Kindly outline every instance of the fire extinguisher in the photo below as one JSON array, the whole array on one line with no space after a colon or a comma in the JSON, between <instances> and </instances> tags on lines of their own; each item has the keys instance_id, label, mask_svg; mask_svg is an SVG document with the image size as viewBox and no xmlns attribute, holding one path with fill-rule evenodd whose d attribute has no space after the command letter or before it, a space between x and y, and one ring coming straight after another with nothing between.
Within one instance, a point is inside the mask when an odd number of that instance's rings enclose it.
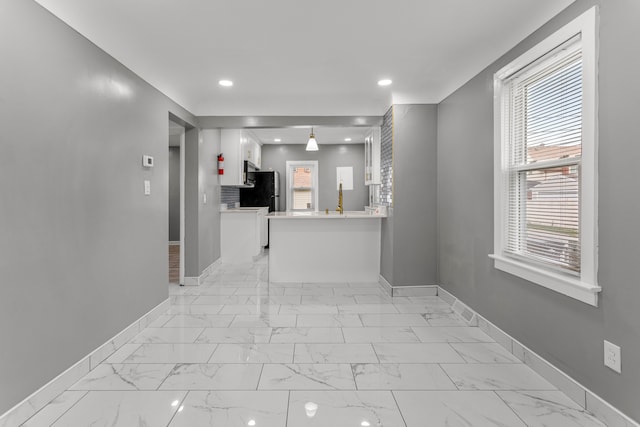
<instances>
[{"instance_id":1,"label":"fire extinguisher","mask_svg":"<svg viewBox=\"0 0 640 427\"><path fill-rule=\"evenodd\" d=\"M217 158L218 164L218 175L224 175L224 158L222 153L220 154L219 154Z\"/></svg>"}]
</instances>

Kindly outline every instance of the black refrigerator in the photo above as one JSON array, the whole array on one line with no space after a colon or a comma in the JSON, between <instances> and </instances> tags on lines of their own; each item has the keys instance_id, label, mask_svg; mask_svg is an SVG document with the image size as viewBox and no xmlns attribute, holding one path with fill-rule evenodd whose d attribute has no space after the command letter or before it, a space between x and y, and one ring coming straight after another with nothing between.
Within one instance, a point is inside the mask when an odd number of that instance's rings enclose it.
<instances>
[{"instance_id":1,"label":"black refrigerator","mask_svg":"<svg viewBox=\"0 0 640 427\"><path fill-rule=\"evenodd\" d=\"M280 199L279 191L280 187L279 176L279 172L275 171L261 171L255 173L255 184L253 188L240 188L240 207L269 207L269 212L280 211Z\"/></svg>"}]
</instances>

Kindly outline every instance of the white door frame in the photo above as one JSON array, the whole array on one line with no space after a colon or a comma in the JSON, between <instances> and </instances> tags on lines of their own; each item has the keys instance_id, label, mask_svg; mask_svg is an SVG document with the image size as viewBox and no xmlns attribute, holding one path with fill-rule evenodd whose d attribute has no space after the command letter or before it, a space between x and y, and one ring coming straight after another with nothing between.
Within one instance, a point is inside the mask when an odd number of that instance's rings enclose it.
<instances>
[{"instance_id":1,"label":"white door frame","mask_svg":"<svg viewBox=\"0 0 640 427\"><path fill-rule=\"evenodd\" d=\"M185 132L184 128L180 136L180 150L179 148L180 156L180 236L179 271L179 284L184 287L184 274L185 270L184 265L185 249L184 245L185 227Z\"/></svg>"}]
</instances>

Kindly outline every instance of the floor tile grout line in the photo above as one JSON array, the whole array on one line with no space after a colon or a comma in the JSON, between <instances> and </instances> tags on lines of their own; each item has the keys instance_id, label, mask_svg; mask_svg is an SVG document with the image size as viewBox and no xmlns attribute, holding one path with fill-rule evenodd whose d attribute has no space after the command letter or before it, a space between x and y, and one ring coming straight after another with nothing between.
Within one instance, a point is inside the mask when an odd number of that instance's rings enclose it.
<instances>
[{"instance_id":1,"label":"floor tile grout line","mask_svg":"<svg viewBox=\"0 0 640 427\"><path fill-rule=\"evenodd\" d=\"M456 388L456 391L464 391L458 385L444 368L442 365L445 363L438 363L438 365L441 370L447 377Z\"/></svg>"},{"instance_id":2,"label":"floor tile grout line","mask_svg":"<svg viewBox=\"0 0 640 427\"><path fill-rule=\"evenodd\" d=\"M143 346L145 344L131 343L131 345L138 345L124 358L123 358L121 362L114 362L117 363L126 363L126 359L127 360ZM109 359L118 351L124 347L124 344L123 346L100 363L100 364L107 363L115 363L113 362L108 362ZM128 362L131 363L136 363L134 362ZM91 372L92 370L88 371Z\"/></svg>"},{"instance_id":3,"label":"floor tile grout line","mask_svg":"<svg viewBox=\"0 0 640 427\"><path fill-rule=\"evenodd\" d=\"M503 398L499 395L498 390L492 390L493 394L501 401L505 404L505 405L518 419L522 421L522 422L525 427L528 426L527 422L523 419L520 416Z\"/></svg>"},{"instance_id":4,"label":"floor tile grout line","mask_svg":"<svg viewBox=\"0 0 640 427\"><path fill-rule=\"evenodd\" d=\"M378 361L378 364L382 364L381 360L375 348L374 343L369 343L369 344L373 350L374 353Z\"/></svg>"},{"instance_id":5,"label":"floor tile grout line","mask_svg":"<svg viewBox=\"0 0 640 427\"><path fill-rule=\"evenodd\" d=\"M190 394L191 390L186 390L186 392L182 399L182 402L179 403L171 417L166 427L169 427L173 420L180 411L179 411L181 403L183 406L184 404L184 403L187 399L188 395Z\"/></svg>"},{"instance_id":6,"label":"floor tile grout line","mask_svg":"<svg viewBox=\"0 0 640 427\"><path fill-rule=\"evenodd\" d=\"M356 391L358 391L360 390L357 383L356 378L355 370L355 366L359 365L361 364L357 364L351 363L349 364L352 377L353 381Z\"/></svg>"},{"instance_id":7,"label":"floor tile grout line","mask_svg":"<svg viewBox=\"0 0 640 427\"><path fill-rule=\"evenodd\" d=\"M405 391L410 392L425 392L456 393L460 392L469 393L482 393L515 392L520 393L543 392L562 392L558 390L499 389L495 390L491 389L477 390L463 390L439 388L397 388L365 388L361 389L349 388L290 388L286 389L282 388L275 388L261 389L241 387L225 387L221 388L203 387L199 387L188 389L181 388L147 389L139 389L135 390L129 389L103 389L81 390L67 390L64 392L72 392L77 391L86 393L137 393L141 392L156 393L183 391L224 392L251 392L282 391L313 391L317 392L344 391L375 392ZM582 408L575 408L575 411L594 416L591 412Z\"/></svg>"},{"instance_id":8,"label":"floor tile grout line","mask_svg":"<svg viewBox=\"0 0 640 427\"><path fill-rule=\"evenodd\" d=\"M256 391L258 391L260 386L261 379L264 369L265 364L263 363L261 367L261 370L259 376L258 375L258 380L256 384Z\"/></svg>"},{"instance_id":9,"label":"floor tile grout line","mask_svg":"<svg viewBox=\"0 0 640 427\"><path fill-rule=\"evenodd\" d=\"M445 343L463 360L465 364L469 364L469 361L465 358L463 354L456 349L450 342Z\"/></svg>"},{"instance_id":10,"label":"floor tile grout line","mask_svg":"<svg viewBox=\"0 0 640 427\"><path fill-rule=\"evenodd\" d=\"M176 369L176 368L179 364L182 365L184 365L180 363L174 363L172 368L162 381L161 381L156 390L159 391L160 391L162 386L171 375Z\"/></svg>"},{"instance_id":11,"label":"floor tile grout line","mask_svg":"<svg viewBox=\"0 0 640 427\"><path fill-rule=\"evenodd\" d=\"M52 403L52 402L63 394L70 391L72 392L75 391L84 392L82 396L72 405L50 423L51 427L82 400L84 399L86 395L91 391L89 390L74 390L66 389L36 412L32 415L20 425L26 424L30 420L40 413Z\"/></svg>"},{"instance_id":12,"label":"floor tile grout line","mask_svg":"<svg viewBox=\"0 0 640 427\"><path fill-rule=\"evenodd\" d=\"M390 393L393 398L397 408L398 412L400 415L405 425L405 427L408 427L408 425L405 418L403 413L398 403L397 399L395 395L394 390L390 390Z\"/></svg>"},{"instance_id":13,"label":"floor tile grout line","mask_svg":"<svg viewBox=\"0 0 640 427\"><path fill-rule=\"evenodd\" d=\"M404 365L451 365L460 366L464 365L473 366L497 366L501 367L518 366L522 364L512 363L503 363L499 364L452 362L432 362L410 361L404 362L400 361L392 362L388 361L378 362L374 362L355 360L357 361L342 361L321 363L319 362L291 362L297 364L315 365L322 364L347 364L351 363L366 364ZM100 364L103 365L168 365L172 364L189 365L213 365L217 364L234 365L255 365L265 363L260 361L252 362L224 362L214 361L216 362L202 361L176 362L175 361L167 362L160 361L144 362L137 361L135 362L118 362L114 363L110 362ZM220 343L220 345L252 345L248 343ZM318 343L294 343L305 345L314 345ZM552 389L539 389L549 391L558 391L557 387ZM281 364L289 362L268 362L271 364ZM277 345L295 344L293 343L274 343ZM368 343L345 343L348 344L370 344ZM343 343L328 343L331 345L338 345ZM256 343L259 344L272 344L270 343Z\"/></svg>"},{"instance_id":14,"label":"floor tile grout line","mask_svg":"<svg viewBox=\"0 0 640 427\"><path fill-rule=\"evenodd\" d=\"M244 391L239 389L193 389L185 390L184 388L168 389L130 389L119 389L95 388L97 389L85 390L66 390L69 391L83 391L88 393L90 392L113 393L134 393L141 392L160 393L170 391L209 391Z\"/></svg>"},{"instance_id":15,"label":"floor tile grout line","mask_svg":"<svg viewBox=\"0 0 640 427\"><path fill-rule=\"evenodd\" d=\"M211 360L218 349L220 344L218 343L216 343L215 346L206 363L208 364L212 363Z\"/></svg>"},{"instance_id":16,"label":"floor tile grout line","mask_svg":"<svg viewBox=\"0 0 640 427\"><path fill-rule=\"evenodd\" d=\"M287 404L285 420L285 427L288 427L288 417L290 408L291 396L291 392L292 391L288 390L287 399Z\"/></svg>"}]
</instances>

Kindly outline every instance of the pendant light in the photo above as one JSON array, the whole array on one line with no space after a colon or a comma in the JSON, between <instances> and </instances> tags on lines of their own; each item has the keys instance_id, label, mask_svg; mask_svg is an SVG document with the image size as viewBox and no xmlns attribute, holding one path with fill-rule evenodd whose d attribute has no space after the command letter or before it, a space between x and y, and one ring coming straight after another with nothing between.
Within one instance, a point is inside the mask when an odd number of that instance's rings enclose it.
<instances>
[{"instance_id":1,"label":"pendant light","mask_svg":"<svg viewBox=\"0 0 640 427\"><path fill-rule=\"evenodd\" d=\"M309 139L306 146L306 151L317 151L319 150L318 145L313 132L313 128L312 127Z\"/></svg>"}]
</instances>

